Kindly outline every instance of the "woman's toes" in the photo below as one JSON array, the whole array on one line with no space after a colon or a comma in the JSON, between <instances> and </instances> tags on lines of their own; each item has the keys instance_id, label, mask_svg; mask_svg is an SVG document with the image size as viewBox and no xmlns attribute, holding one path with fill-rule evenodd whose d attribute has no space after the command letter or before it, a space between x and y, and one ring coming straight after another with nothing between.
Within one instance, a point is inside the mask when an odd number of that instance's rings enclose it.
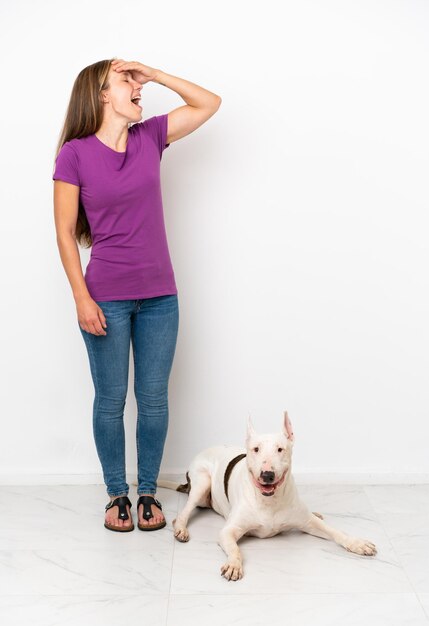
<instances>
[{"instance_id":1,"label":"woman's toes","mask_svg":"<svg viewBox=\"0 0 429 626\"><path fill-rule=\"evenodd\" d=\"M109 511L109 515L106 518L106 522L110 525L119 528L125 526L131 526L132 522L131 516L128 505L126 509L129 516L127 520L123 520L118 517L119 510L117 506L112 507L112 511Z\"/></svg>"},{"instance_id":2,"label":"woman's toes","mask_svg":"<svg viewBox=\"0 0 429 626\"><path fill-rule=\"evenodd\" d=\"M140 523L146 525L153 525L161 523L165 519L163 516L162 512L159 511L158 507L155 507L155 505L151 505L151 510L153 517L146 520L143 516L143 505L139 505L139 515L141 511L141 516L139 519Z\"/></svg>"}]
</instances>

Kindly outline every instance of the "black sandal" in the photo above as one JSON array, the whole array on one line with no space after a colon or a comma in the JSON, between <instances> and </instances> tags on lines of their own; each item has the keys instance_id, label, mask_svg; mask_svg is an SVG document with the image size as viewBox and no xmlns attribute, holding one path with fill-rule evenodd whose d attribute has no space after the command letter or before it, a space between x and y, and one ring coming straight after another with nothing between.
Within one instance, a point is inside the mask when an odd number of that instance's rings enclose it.
<instances>
[{"instance_id":1,"label":"black sandal","mask_svg":"<svg viewBox=\"0 0 429 626\"><path fill-rule=\"evenodd\" d=\"M118 518L124 520L130 519L126 509L126 505L132 506L132 504L127 496L120 496L113 500L108 503L105 508L106 511L112 507L117 506L119 507ZM131 524L131 526L113 526L105 522L104 525L107 529L114 531L123 532L128 532L134 530L134 524Z\"/></svg>"},{"instance_id":2,"label":"black sandal","mask_svg":"<svg viewBox=\"0 0 429 626\"><path fill-rule=\"evenodd\" d=\"M151 510L151 505L155 504L161 511L162 509L161 503L155 498L151 496L143 495L138 498L137 504L137 514L138 512L138 508L140 504L143 504L143 515L144 519L148 520L154 517ZM160 529L167 525L165 518L163 521L157 524L142 524L138 521L138 529L145 531L150 531Z\"/></svg>"}]
</instances>

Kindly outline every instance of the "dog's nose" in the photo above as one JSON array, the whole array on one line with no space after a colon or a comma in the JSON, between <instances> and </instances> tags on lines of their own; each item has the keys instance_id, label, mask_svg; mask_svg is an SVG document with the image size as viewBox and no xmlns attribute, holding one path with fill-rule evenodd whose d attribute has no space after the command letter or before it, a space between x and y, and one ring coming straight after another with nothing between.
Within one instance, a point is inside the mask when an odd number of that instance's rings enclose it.
<instances>
[{"instance_id":1,"label":"dog's nose","mask_svg":"<svg viewBox=\"0 0 429 626\"><path fill-rule=\"evenodd\" d=\"M270 483L274 482L275 475L273 471L262 471L260 477L261 475L261 479L266 483Z\"/></svg>"}]
</instances>

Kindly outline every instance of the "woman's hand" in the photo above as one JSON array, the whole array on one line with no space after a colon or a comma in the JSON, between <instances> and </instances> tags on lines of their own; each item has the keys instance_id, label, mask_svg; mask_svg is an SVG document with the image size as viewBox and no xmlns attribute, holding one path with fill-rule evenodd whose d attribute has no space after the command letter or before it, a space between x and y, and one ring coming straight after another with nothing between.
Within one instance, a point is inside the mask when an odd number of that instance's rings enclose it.
<instances>
[{"instance_id":1,"label":"woman's hand","mask_svg":"<svg viewBox=\"0 0 429 626\"><path fill-rule=\"evenodd\" d=\"M111 61L111 65L114 70L119 72L125 70L130 72L134 80L144 84L154 79L156 74L159 70L135 61L127 62L121 59Z\"/></svg>"},{"instance_id":2,"label":"woman's hand","mask_svg":"<svg viewBox=\"0 0 429 626\"><path fill-rule=\"evenodd\" d=\"M102 326L107 327L106 320L102 310L96 302L90 297L86 297L76 301L76 305L79 323L81 328L87 332L96 335L105 335L107 334Z\"/></svg>"}]
</instances>

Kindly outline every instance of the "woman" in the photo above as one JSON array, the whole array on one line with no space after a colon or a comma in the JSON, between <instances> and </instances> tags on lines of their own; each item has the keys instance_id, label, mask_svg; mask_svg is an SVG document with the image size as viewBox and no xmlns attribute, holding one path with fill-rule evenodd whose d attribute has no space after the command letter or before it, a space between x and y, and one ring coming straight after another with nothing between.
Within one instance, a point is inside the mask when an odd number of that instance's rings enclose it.
<instances>
[{"instance_id":1,"label":"woman","mask_svg":"<svg viewBox=\"0 0 429 626\"><path fill-rule=\"evenodd\" d=\"M134 529L125 471L125 438L123 418L128 382L129 350L132 343L135 369L134 389L138 408L136 436L138 467L138 527L142 530L155 530L166 526L161 504L154 496L168 425L168 382L175 350L178 327L178 295L165 232L160 184L160 163L164 148L198 128L218 110L221 100L219 96L197 85L141 63L112 59L95 63L80 71L73 87L62 133L57 147L54 174L54 212L59 252L75 299L79 326L86 346L95 390L93 409L93 429L96 447L110 501L106 506L104 526L113 531L127 532ZM167 113L142 121L142 108L139 103L143 83L156 82L176 91L187 104ZM90 260L83 276L77 243L92 247Z\"/></svg>"}]
</instances>

